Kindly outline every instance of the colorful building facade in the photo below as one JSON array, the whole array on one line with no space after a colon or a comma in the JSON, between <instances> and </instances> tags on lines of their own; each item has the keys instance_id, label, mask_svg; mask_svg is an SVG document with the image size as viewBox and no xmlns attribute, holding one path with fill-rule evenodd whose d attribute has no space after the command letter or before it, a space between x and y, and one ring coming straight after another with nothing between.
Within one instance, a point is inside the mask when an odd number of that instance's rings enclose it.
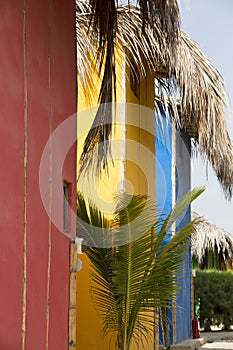
<instances>
[{"instance_id":1,"label":"colorful building facade","mask_svg":"<svg viewBox=\"0 0 233 350\"><path fill-rule=\"evenodd\" d=\"M41 198L39 184L39 170L42 153L49 138L58 125L76 111L76 64L75 41L75 5L73 1L61 0L37 1L30 0L26 1L2 1L0 5L1 12L0 31L1 50L0 59L0 110L1 124L0 133L1 143L0 150L2 165L0 176L2 186L0 218L1 235L0 254L0 277L1 281L0 302L0 348L6 350L32 349L36 350L53 349L67 349L69 345L69 291L70 269L70 240L56 228L44 209ZM63 167L63 181L69 184L69 200L71 207L75 208L76 146L70 150ZM55 175L50 172L50 183L48 197L52 206L56 205L52 183ZM50 162L47 170L50 171L53 154L51 142ZM63 218L63 206L60 202L60 211Z\"/></svg>"},{"instance_id":2,"label":"colorful building facade","mask_svg":"<svg viewBox=\"0 0 233 350\"><path fill-rule=\"evenodd\" d=\"M116 130L112 137L113 141L112 152L115 166L109 165L109 175L103 175L100 181L97 185L98 189L93 197L93 191L89 190L90 182L80 182L79 187L83 193L105 213L110 205L116 192L125 191L132 194L145 194L155 200L158 207L163 209L164 214L168 214L175 203L190 190L190 149L189 138L184 132L180 135L173 124L172 117L169 121L162 111L155 116L154 110L155 88L155 77L145 64L146 71L143 77L136 76L133 67L126 66L126 52L118 53L116 70L117 74L117 97ZM87 257L85 253L78 256L82 263L82 268L77 275L77 349L114 349L116 345L116 337L109 335L105 338L102 334L102 321L91 298L91 288L92 282L89 273L91 268ZM191 293L190 274L191 268L189 251L183 269L184 278L179 280L181 287L178 294L177 303L170 311L170 341L175 343L191 337ZM91 105L98 102L94 99L85 98L85 89L79 84L78 111L79 109L78 122L91 112L94 117L93 109L89 109ZM122 151L119 158L114 159L114 139L120 139L121 143L116 143L116 147L120 145ZM155 336L151 345L151 349L163 339L159 335L159 329L155 327ZM186 224L190 218L189 209L184 215L179 223L180 226ZM132 350L143 349L145 345L143 341L131 346ZM80 135L78 154L81 152L84 135ZM85 126L88 131L94 118L89 118L89 125ZM182 327L176 325L182 323ZM101 198L96 198L96 194Z\"/></svg>"}]
</instances>

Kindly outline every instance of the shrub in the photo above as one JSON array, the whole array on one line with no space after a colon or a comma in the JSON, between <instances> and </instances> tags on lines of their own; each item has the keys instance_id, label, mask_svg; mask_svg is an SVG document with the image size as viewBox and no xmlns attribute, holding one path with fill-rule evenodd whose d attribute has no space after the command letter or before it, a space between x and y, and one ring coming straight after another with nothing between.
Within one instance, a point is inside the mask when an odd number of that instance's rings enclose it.
<instances>
[{"instance_id":1,"label":"shrub","mask_svg":"<svg viewBox=\"0 0 233 350\"><path fill-rule=\"evenodd\" d=\"M229 330L231 325L233 322L233 272L217 271L208 270L202 271L198 270L194 282L195 290L195 301L200 300L200 323L201 327L204 327L205 331L210 330L210 325L218 325L223 324L225 330Z\"/></svg>"}]
</instances>

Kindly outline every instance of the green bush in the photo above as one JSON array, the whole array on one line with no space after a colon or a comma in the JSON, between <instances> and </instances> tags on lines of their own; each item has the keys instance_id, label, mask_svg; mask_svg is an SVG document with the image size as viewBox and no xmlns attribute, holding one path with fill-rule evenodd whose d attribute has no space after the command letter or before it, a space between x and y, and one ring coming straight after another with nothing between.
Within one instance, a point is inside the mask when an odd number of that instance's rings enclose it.
<instances>
[{"instance_id":1,"label":"green bush","mask_svg":"<svg viewBox=\"0 0 233 350\"><path fill-rule=\"evenodd\" d=\"M225 330L229 330L231 325L233 322L233 273L231 272L216 271L210 270L202 271L198 270L194 282L195 289L194 290L195 298L195 302L200 301L200 324L206 331L209 330L211 325L219 325L223 323Z\"/></svg>"}]
</instances>

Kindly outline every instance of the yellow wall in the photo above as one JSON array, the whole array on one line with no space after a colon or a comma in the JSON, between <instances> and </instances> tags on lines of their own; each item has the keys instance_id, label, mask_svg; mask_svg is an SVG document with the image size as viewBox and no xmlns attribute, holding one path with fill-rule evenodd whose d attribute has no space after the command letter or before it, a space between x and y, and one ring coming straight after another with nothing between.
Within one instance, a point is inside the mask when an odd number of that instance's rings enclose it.
<instances>
[{"instance_id":1,"label":"yellow wall","mask_svg":"<svg viewBox=\"0 0 233 350\"><path fill-rule=\"evenodd\" d=\"M113 138L123 140L121 144L125 149L126 163L122 159L118 160L114 159L115 167L110 164L109 169L109 176L103 175L100 182L92 189L89 182L83 181L78 184L78 188L82 190L86 196L88 196L104 211L105 215L110 215L113 210L112 200L119 187L120 180L122 179L122 170L124 168L127 191L133 194L148 194L148 182L150 182L150 194L154 199L155 195L155 165L154 152L155 142L153 134L154 130L154 118L148 118L144 115L151 112L139 106L141 105L154 109L154 80L148 69L146 78L140 80L140 85L139 98L136 98L130 87L129 76L129 68L124 66L124 60L122 53L118 52L116 69L117 73L117 102L137 103L138 107L127 105L123 114L127 125L125 130L123 125L116 127ZM90 288L93 283L90 278L89 274L91 267L88 259L85 253L79 256L83 264L82 270L77 273L77 350L88 350L90 349L101 350L115 349L116 338L115 335L104 337L101 334L102 321L100 316L96 310L90 295ZM89 107L96 105L100 85L96 74L93 70L93 79L95 82L93 90L88 95L79 81L78 88L78 125L78 159L80 156L83 142L86 135L82 130L89 130L95 114ZM142 342L140 346L132 345L131 350L143 350ZM145 130L153 130L151 134ZM124 81L124 73L126 73L126 78Z\"/></svg>"},{"instance_id":2,"label":"yellow wall","mask_svg":"<svg viewBox=\"0 0 233 350\"><path fill-rule=\"evenodd\" d=\"M126 177L134 189L134 194L144 194L152 196L152 199L155 199L155 161L154 157L155 153L155 145L154 130L155 126L154 121L154 78L147 67L145 78L141 79L139 85L139 95L137 99L130 87L129 79L127 80L126 91L126 99L127 103L139 104L138 110L130 105L127 105L128 112L126 112L127 132L127 140L135 141L133 143L129 141L127 143L126 152L128 160L126 163ZM127 77L129 74L129 67L127 67ZM137 161L136 163L131 161L132 159ZM148 187L150 183L150 194Z\"/></svg>"},{"instance_id":3,"label":"yellow wall","mask_svg":"<svg viewBox=\"0 0 233 350\"><path fill-rule=\"evenodd\" d=\"M96 309L90 295L90 289L93 283L90 277L90 271L91 267L87 255L84 253L78 257L82 262L82 270L77 273L77 340L76 342L78 350L87 350L91 349L100 350L114 349L114 336L103 337L101 333L102 329L102 323L101 318ZM108 217L114 209L113 203L113 197L117 191L117 187L120 181L120 164L119 160L115 160L113 165L109 163L109 176L103 174L99 183L98 178L89 180L81 178L78 184L78 189L85 193L85 198L89 197ZM93 122L98 102L98 95L100 87L100 81L94 68L92 78L95 83L91 85L93 90L86 89L78 79L78 121L77 125L78 131L78 149L77 156L79 161L82 150L83 143L88 132ZM117 101L122 101L122 57L120 53L117 56L116 76L117 74ZM122 139L122 127L117 127L113 129L115 139Z\"/></svg>"},{"instance_id":4,"label":"yellow wall","mask_svg":"<svg viewBox=\"0 0 233 350\"><path fill-rule=\"evenodd\" d=\"M98 208L105 212L105 215L110 216L114 209L113 198L119 189L121 177L120 174L120 165L121 161L118 159L114 159L114 167L111 160L109 161L108 174L103 172L100 182L98 177L92 178L89 182L87 177L81 177L78 183L78 188L87 196L96 204ZM93 67L92 81L95 82L86 88L78 79L78 120L77 124L78 140L78 146L77 157L78 163L82 152L83 143L88 132L91 127L96 112L98 107L98 98L100 87L100 79L99 79L95 69ZM122 54L117 51L116 68L116 85L117 97L116 95L117 102L121 102L123 100L122 93ZM122 127L118 125L112 129L112 140L122 140ZM119 124L120 122L121 114L116 113L116 119ZM112 148L113 158L116 150L117 152L117 147L113 144ZM77 166L77 171L80 169Z\"/></svg>"},{"instance_id":5,"label":"yellow wall","mask_svg":"<svg viewBox=\"0 0 233 350\"><path fill-rule=\"evenodd\" d=\"M155 129L154 106L154 77L146 66L145 78L140 79L138 97L136 97L130 87L129 79L127 80L126 91L126 99L128 112L126 112L127 134L127 140L131 140L134 142L127 141L126 145L126 153L128 160L126 164L126 177L134 189L134 194L145 194L155 200L155 139L154 135ZM154 345L151 341L154 337L154 332L152 332L146 341L138 332L136 339L132 343L131 350L146 350L154 349ZM130 76L130 68L127 66L127 76ZM138 108L135 106L131 107L130 103L138 104ZM129 161L130 159L137 160L136 162Z\"/></svg>"},{"instance_id":6,"label":"yellow wall","mask_svg":"<svg viewBox=\"0 0 233 350\"><path fill-rule=\"evenodd\" d=\"M77 344L77 350L111 350L115 349L115 340L114 335L105 337L102 334L102 322L101 317L98 312L90 296L90 289L94 284L90 277L91 266L87 256L84 252L82 255L78 255L78 257L82 262L83 266L81 270L77 274Z\"/></svg>"}]
</instances>

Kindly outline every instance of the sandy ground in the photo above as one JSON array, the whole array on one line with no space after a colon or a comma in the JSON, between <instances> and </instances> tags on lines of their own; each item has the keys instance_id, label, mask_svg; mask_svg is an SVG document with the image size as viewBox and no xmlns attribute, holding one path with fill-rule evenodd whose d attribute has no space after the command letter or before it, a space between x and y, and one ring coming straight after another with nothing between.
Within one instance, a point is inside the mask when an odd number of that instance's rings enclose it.
<instances>
[{"instance_id":1,"label":"sandy ground","mask_svg":"<svg viewBox=\"0 0 233 350\"><path fill-rule=\"evenodd\" d=\"M201 337L205 337L207 338L207 342L203 347L202 345L202 349L208 350L221 349L225 350L226 349L233 349L233 331L227 331L229 332L221 331L214 331L210 332L201 332Z\"/></svg>"},{"instance_id":2,"label":"sandy ground","mask_svg":"<svg viewBox=\"0 0 233 350\"><path fill-rule=\"evenodd\" d=\"M233 343L233 331L226 331L228 332L222 331L214 331L210 332L201 332L201 337L206 337L207 339L207 341L216 341L218 340L223 341L221 340L232 341Z\"/></svg>"}]
</instances>

